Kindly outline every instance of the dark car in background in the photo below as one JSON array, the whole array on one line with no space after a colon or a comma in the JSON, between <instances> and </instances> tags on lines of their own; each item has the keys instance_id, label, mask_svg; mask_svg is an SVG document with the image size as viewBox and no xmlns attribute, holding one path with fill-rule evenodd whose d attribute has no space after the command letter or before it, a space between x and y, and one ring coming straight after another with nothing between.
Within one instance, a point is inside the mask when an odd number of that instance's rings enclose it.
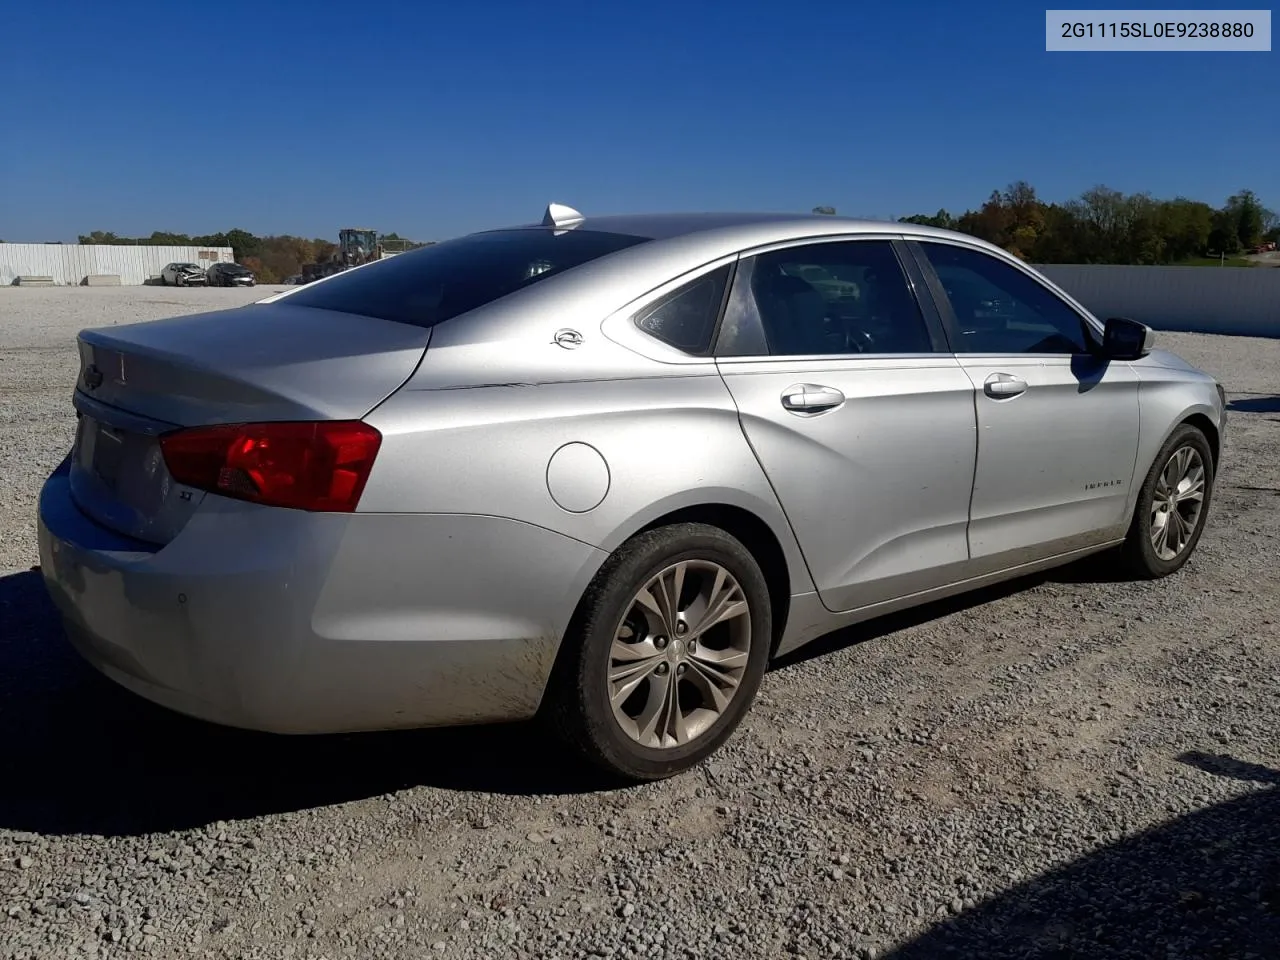
<instances>
[{"instance_id":1,"label":"dark car in background","mask_svg":"<svg viewBox=\"0 0 1280 960\"><path fill-rule=\"evenodd\" d=\"M240 264L229 262L219 262L211 265L206 272L209 286L254 286L256 282L255 274L246 267Z\"/></svg>"}]
</instances>

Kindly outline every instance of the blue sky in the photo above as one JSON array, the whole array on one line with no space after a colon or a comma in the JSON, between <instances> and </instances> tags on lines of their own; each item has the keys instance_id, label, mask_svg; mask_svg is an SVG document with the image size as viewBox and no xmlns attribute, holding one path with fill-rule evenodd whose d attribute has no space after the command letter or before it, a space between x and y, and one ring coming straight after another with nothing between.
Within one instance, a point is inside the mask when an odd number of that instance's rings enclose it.
<instances>
[{"instance_id":1,"label":"blue sky","mask_svg":"<svg viewBox=\"0 0 1280 960\"><path fill-rule=\"evenodd\" d=\"M1022 3L692 2L383 0L348 5L328 0L181 4L95 1L49 7L17 2L0 15L6 117L0 131L0 237L9 240L70 240L95 228L135 236L159 229L202 234L230 228L333 237L342 226L367 226L427 240L536 217L553 198L589 213L662 210L801 210L828 203L844 214L886 217L979 205L994 188L1027 178L1045 199L1064 200L1095 184L1219 202L1246 186L1280 209L1280 53L1045 53L1043 7Z\"/></svg>"}]
</instances>

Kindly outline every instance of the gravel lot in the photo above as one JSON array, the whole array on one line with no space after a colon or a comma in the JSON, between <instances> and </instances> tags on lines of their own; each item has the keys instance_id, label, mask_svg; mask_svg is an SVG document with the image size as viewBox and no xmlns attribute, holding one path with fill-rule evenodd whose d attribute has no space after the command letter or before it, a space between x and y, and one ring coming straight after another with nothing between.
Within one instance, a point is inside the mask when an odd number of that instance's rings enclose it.
<instances>
[{"instance_id":1,"label":"gravel lot","mask_svg":"<svg viewBox=\"0 0 1280 960\"><path fill-rule=\"evenodd\" d=\"M517 727L295 740L224 731L171 715L122 693L86 670L63 643L38 579L32 517L39 484L71 443L75 332L83 326L155 317L256 299L266 290L0 289L0 475L0 689L0 958L151 957L807 957L1264 958L1280 953L1280 465L1280 341L1170 335L1161 341L1224 379L1233 404L1224 471L1200 551L1181 574L1154 584L1113 583L1095 562L828 637L772 671L738 737L704 769L662 784L608 791L544 751L536 730Z\"/></svg>"}]
</instances>

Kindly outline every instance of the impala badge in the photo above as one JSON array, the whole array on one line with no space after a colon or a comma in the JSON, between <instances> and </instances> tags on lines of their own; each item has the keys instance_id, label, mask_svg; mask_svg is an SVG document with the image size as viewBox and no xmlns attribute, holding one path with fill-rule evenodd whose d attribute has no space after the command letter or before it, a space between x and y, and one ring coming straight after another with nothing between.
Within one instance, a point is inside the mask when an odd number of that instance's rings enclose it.
<instances>
[{"instance_id":1,"label":"impala badge","mask_svg":"<svg viewBox=\"0 0 1280 960\"><path fill-rule=\"evenodd\" d=\"M565 349L574 349L582 344L584 339L582 334L578 331L570 328L562 328L555 333L553 337L553 343Z\"/></svg>"}]
</instances>

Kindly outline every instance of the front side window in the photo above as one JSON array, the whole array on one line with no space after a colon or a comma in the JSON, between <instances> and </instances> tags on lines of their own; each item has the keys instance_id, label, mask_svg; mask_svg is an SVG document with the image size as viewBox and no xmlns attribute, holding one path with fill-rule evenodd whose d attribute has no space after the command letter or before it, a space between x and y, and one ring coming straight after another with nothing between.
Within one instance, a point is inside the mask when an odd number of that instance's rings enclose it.
<instances>
[{"instance_id":1,"label":"front side window","mask_svg":"<svg viewBox=\"0 0 1280 960\"><path fill-rule=\"evenodd\" d=\"M890 241L880 239L805 244L746 258L739 269L725 319L724 356L764 354L782 356L933 353L929 330Z\"/></svg>"},{"instance_id":2,"label":"front side window","mask_svg":"<svg viewBox=\"0 0 1280 960\"><path fill-rule=\"evenodd\" d=\"M1089 351L1084 318L1053 292L1022 271L982 251L950 244L922 241L920 245L941 282L956 318L953 347L957 353L1015 354L1020 353L1080 354Z\"/></svg>"},{"instance_id":3,"label":"front side window","mask_svg":"<svg viewBox=\"0 0 1280 960\"><path fill-rule=\"evenodd\" d=\"M646 237L587 230L513 229L474 234L438 243L338 275L292 294L287 301L290 305L305 306L430 327L497 300L523 288L612 253L647 241Z\"/></svg>"}]
</instances>

